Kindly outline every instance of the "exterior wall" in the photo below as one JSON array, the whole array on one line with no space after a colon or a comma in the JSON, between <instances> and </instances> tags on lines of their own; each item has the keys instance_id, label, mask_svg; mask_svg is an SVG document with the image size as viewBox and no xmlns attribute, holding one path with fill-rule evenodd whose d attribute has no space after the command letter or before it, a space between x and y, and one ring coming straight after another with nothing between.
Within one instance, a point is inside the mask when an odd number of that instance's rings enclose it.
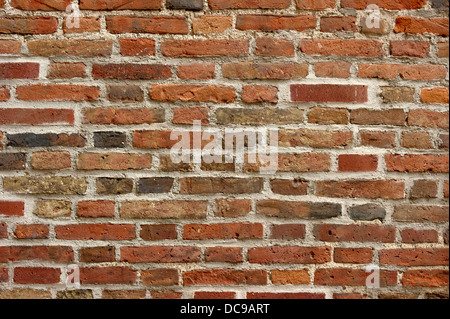
<instances>
[{"instance_id":1,"label":"exterior wall","mask_svg":"<svg viewBox=\"0 0 450 319\"><path fill-rule=\"evenodd\" d=\"M449 193L448 0L125 0L0 0L0 298L448 298L448 201ZM176 130L192 131L194 121L201 121L204 130L251 129L278 129L278 167L272 174L263 174L260 163L236 162L217 164L172 162L170 152L175 143L169 136ZM367 288L368 265L374 265L382 287ZM77 26L75 14L65 11L69 4L79 5L81 17ZM79 272L80 285L67 286L67 278Z\"/></svg>"}]
</instances>

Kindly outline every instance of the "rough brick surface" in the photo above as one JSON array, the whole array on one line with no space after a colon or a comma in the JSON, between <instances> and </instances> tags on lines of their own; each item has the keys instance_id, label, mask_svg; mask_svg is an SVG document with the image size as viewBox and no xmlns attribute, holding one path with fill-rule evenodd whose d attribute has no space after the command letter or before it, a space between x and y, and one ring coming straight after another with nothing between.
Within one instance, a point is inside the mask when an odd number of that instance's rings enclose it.
<instances>
[{"instance_id":1,"label":"rough brick surface","mask_svg":"<svg viewBox=\"0 0 450 319\"><path fill-rule=\"evenodd\" d=\"M120 299L448 299L449 273L449 39L448 0L25 0L0 0L0 298ZM372 263L380 268L380 289L366 288L366 267ZM80 267L80 287L71 290L64 285L71 264ZM70 3L80 6L79 25L67 18ZM372 4L381 8L379 25L366 9ZM252 141L272 143L264 152L252 146ZM173 150L188 153L180 163ZM221 153L223 147L234 147L233 152Z\"/></svg>"}]
</instances>

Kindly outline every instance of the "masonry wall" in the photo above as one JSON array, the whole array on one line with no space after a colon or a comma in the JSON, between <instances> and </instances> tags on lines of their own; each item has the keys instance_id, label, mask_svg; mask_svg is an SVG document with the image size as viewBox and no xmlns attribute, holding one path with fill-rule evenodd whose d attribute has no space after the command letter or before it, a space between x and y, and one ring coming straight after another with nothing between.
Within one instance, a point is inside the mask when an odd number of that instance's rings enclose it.
<instances>
[{"instance_id":1,"label":"masonry wall","mask_svg":"<svg viewBox=\"0 0 450 319\"><path fill-rule=\"evenodd\" d=\"M0 298L437 298L448 298L448 245L449 149L448 76L449 37L448 1L442 0L96 0L0 0ZM173 130L190 130L197 119L205 129L256 128L278 129L278 171L272 175L263 174L259 163L174 163L168 154L176 142L169 139ZM366 288L366 266L372 264L380 267L381 288ZM68 265L79 267L81 287L67 287ZM81 15L79 26L74 25L66 9L71 3L79 5Z\"/></svg>"}]
</instances>

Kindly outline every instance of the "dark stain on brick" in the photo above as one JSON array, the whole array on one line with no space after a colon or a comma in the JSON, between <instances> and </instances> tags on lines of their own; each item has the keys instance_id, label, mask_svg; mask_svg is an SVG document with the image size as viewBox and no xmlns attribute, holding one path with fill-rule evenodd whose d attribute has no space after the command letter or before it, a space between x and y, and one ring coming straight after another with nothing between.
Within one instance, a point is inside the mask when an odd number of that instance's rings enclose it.
<instances>
[{"instance_id":1,"label":"dark stain on brick","mask_svg":"<svg viewBox=\"0 0 450 319\"><path fill-rule=\"evenodd\" d=\"M167 193L171 190L173 185L174 179L172 178L144 178L139 180L138 191L138 193L144 194Z\"/></svg>"},{"instance_id":2,"label":"dark stain on brick","mask_svg":"<svg viewBox=\"0 0 450 319\"><path fill-rule=\"evenodd\" d=\"M94 133L94 143L95 147L102 148L124 148L126 145L126 137L125 133L117 132L98 132Z\"/></svg>"},{"instance_id":3,"label":"dark stain on brick","mask_svg":"<svg viewBox=\"0 0 450 319\"><path fill-rule=\"evenodd\" d=\"M131 179L113 178L98 178L96 182L97 188L97 193L103 195L114 195L127 194L132 192L133 188L133 182Z\"/></svg>"}]
</instances>

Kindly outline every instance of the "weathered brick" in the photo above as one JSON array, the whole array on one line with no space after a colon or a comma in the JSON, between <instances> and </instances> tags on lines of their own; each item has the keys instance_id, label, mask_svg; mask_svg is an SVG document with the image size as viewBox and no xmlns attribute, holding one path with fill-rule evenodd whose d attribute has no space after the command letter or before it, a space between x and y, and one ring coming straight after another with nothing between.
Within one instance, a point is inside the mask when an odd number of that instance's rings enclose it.
<instances>
[{"instance_id":1,"label":"weathered brick","mask_svg":"<svg viewBox=\"0 0 450 319\"><path fill-rule=\"evenodd\" d=\"M365 204L363 205L359 205L353 206L349 208L349 212L350 218L354 220L371 221L377 220L384 221L384 220L386 216L386 210L383 206L375 204Z\"/></svg>"},{"instance_id":2,"label":"weathered brick","mask_svg":"<svg viewBox=\"0 0 450 319\"><path fill-rule=\"evenodd\" d=\"M109 32L114 34L127 33L139 33L162 34L187 34L189 31L189 26L186 18L175 16L159 16L149 17L127 16L108 16L106 19L106 27Z\"/></svg>"},{"instance_id":3,"label":"weathered brick","mask_svg":"<svg viewBox=\"0 0 450 319\"><path fill-rule=\"evenodd\" d=\"M319 240L327 242L368 242L391 243L395 242L396 231L394 227L390 226L366 225L343 225L323 224L315 225L313 232L315 237Z\"/></svg>"},{"instance_id":4,"label":"weathered brick","mask_svg":"<svg viewBox=\"0 0 450 319\"><path fill-rule=\"evenodd\" d=\"M105 56L110 56L112 52L112 48L113 42L110 40L96 40L74 39L69 39L65 40L31 40L26 43L30 54L33 55L49 57L52 56L82 56L86 57Z\"/></svg>"},{"instance_id":5,"label":"weathered brick","mask_svg":"<svg viewBox=\"0 0 450 319\"><path fill-rule=\"evenodd\" d=\"M323 264L331 261L331 251L330 247L307 247L285 246L275 246L273 247L261 247L249 249L248 254L248 259L250 263L265 264Z\"/></svg>"},{"instance_id":6,"label":"weathered brick","mask_svg":"<svg viewBox=\"0 0 450 319\"><path fill-rule=\"evenodd\" d=\"M154 64L94 64L92 68L92 74L95 79L101 79L144 80L160 80L170 78L172 74L169 66Z\"/></svg>"},{"instance_id":7,"label":"weathered brick","mask_svg":"<svg viewBox=\"0 0 450 319\"><path fill-rule=\"evenodd\" d=\"M324 203L293 202L276 200L259 200L257 203L257 212L270 217L287 218L317 219L325 219L342 216L342 208L340 204Z\"/></svg>"},{"instance_id":8,"label":"weathered brick","mask_svg":"<svg viewBox=\"0 0 450 319\"><path fill-rule=\"evenodd\" d=\"M131 0L133 1L125 0L102 1L92 0L80 0L80 9L85 10L156 10L162 8L162 0Z\"/></svg>"},{"instance_id":9,"label":"weathered brick","mask_svg":"<svg viewBox=\"0 0 450 319\"><path fill-rule=\"evenodd\" d=\"M78 169L81 170L138 170L147 169L151 167L152 162L152 158L150 155L146 155L126 153L84 153L79 155L78 160Z\"/></svg>"},{"instance_id":10,"label":"weathered brick","mask_svg":"<svg viewBox=\"0 0 450 319\"><path fill-rule=\"evenodd\" d=\"M31 166L37 170L59 170L69 168L71 167L71 157L69 152L62 151L58 152L36 152L32 154Z\"/></svg>"},{"instance_id":11,"label":"weathered brick","mask_svg":"<svg viewBox=\"0 0 450 319\"><path fill-rule=\"evenodd\" d=\"M0 34L51 34L56 32L58 24L57 19L53 17L15 17L11 18L7 17L8 18L0 18Z\"/></svg>"},{"instance_id":12,"label":"weathered brick","mask_svg":"<svg viewBox=\"0 0 450 319\"><path fill-rule=\"evenodd\" d=\"M206 85L208 86L194 85L182 85L172 84L170 85L155 85L151 87L150 96L152 100L172 102L178 101L189 102L203 102L226 103L231 103L235 101L236 95L234 88L226 86Z\"/></svg>"},{"instance_id":13,"label":"weathered brick","mask_svg":"<svg viewBox=\"0 0 450 319\"><path fill-rule=\"evenodd\" d=\"M143 201L129 201L121 203L120 214L122 218L133 219L147 219L151 218L164 219L177 219L181 218L192 219L206 218L207 204L208 203L200 201L163 201L159 202Z\"/></svg>"},{"instance_id":14,"label":"weathered brick","mask_svg":"<svg viewBox=\"0 0 450 319\"><path fill-rule=\"evenodd\" d=\"M449 173L449 155L417 155L409 154L403 155L391 154L387 154L385 158L387 170L391 172L404 172L423 173L427 172L436 173Z\"/></svg>"},{"instance_id":15,"label":"weathered brick","mask_svg":"<svg viewBox=\"0 0 450 319\"><path fill-rule=\"evenodd\" d=\"M133 188L133 182L131 179L121 178L97 178L96 182L97 194L106 195L115 195L128 194L132 192Z\"/></svg>"},{"instance_id":16,"label":"weathered brick","mask_svg":"<svg viewBox=\"0 0 450 319\"><path fill-rule=\"evenodd\" d=\"M228 223L229 224L213 224L209 225L201 224L189 224L184 227L183 238L189 240L223 239L254 239L259 238L260 240L263 236L263 224L237 223L232 224Z\"/></svg>"},{"instance_id":17,"label":"weathered brick","mask_svg":"<svg viewBox=\"0 0 450 319\"><path fill-rule=\"evenodd\" d=\"M427 222L438 223L445 223L449 221L449 216L448 209L443 206L431 206L411 205L405 204L407 205L397 205L394 209L394 213L392 217L394 221L403 222L412 222L423 223Z\"/></svg>"},{"instance_id":18,"label":"weathered brick","mask_svg":"<svg viewBox=\"0 0 450 319\"><path fill-rule=\"evenodd\" d=\"M291 85L291 99L295 102L330 102L353 103L364 103L368 101L367 86L357 85L334 85L322 84L320 85Z\"/></svg>"},{"instance_id":19,"label":"weathered brick","mask_svg":"<svg viewBox=\"0 0 450 319\"><path fill-rule=\"evenodd\" d=\"M283 30L302 31L315 28L316 24L316 17L311 15L288 16L268 15L238 15L236 22L236 29L244 31L252 30L259 31L263 31L267 32Z\"/></svg>"},{"instance_id":20,"label":"weathered brick","mask_svg":"<svg viewBox=\"0 0 450 319\"><path fill-rule=\"evenodd\" d=\"M137 247L121 247L121 260L125 262L134 263L192 263L201 261L201 249L197 247L185 246L141 246Z\"/></svg>"},{"instance_id":21,"label":"weathered brick","mask_svg":"<svg viewBox=\"0 0 450 319\"><path fill-rule=\"evenodd\" d=\"M217 269L213 270L196 270L183 273L183 283L188 286L199 285L263 285L267 284L267 272L264 270L224 270Z\"/></svg>"},{"instance_id":22,"label":"weathered brick","mask_svg":"<svg viewBox=\"0 0 450 319\"><path fill-rule=\"evenodd\" d=\"M42 218L52 218L71 217L71 202L67 201L59 200L39 200L36 204L33 213L35 215Z\"/></svg>"},{"instance_id":23,"label":"weathered brick","mask_svg":"<svg viewBox=\"0 0 450 319\"><path fill-rule=\"evenodd\" d=\"M7 109L3 108L0 111L0 125L28 125L59 124L66 125L74 123L74 111L67 109L38 109L16 108L11 108ZM61 134L57 136L63 136L66 134Z\"/></svg>"},{"instance_id":24,"label":"weathered brick","mask_svg":"<svg viewBox=\"0 0 450 319\"><path fill-rule=\"evenodd\" d=\"M203 1L201 0L168 0L166 3L166 7L169 9L183 10L181 9L188 10L199 11L203 9Z\"/></svg>"},{"instance_id":25,"label":"weathered brick","mask_svg":"<svg viewBox=\"0 0 450 319\"><path fill-rule=\"evenodd\" d=\"M308 74L308 66L304 63L300 64L288 63L264 63L243 62L239 63L227 63L223 64L222 69L223 75L225 78L250 80L275 79L281 80L282 79L298 79L306 77Z\"/></svg>"},{"instance_id":26,"label":"weathered brick","mask_svg":"<svg viewBox=\"0 0 450 319\"><path fill-rule=\"evenodd\" d=\"M440 35L445 36L449 36L449 18L420 18L404 16L400 16L396 18L394 32L399 33L422 34L428 33Z\"/></svg>"},{"instance_id":27,"label":"weathered brick","mask_svg":"<svg viewBox=\"0 0 450 319\"><path fill-rule=\"evenodd\" d=\"M300 50L304 53L310 55L335 56L369 57L382 57L384 54L382 48L382 42L371 40L332 40L325 39L323 40L300 40Z\"/></svg>"},{"instance_id":28,"label":"weathered brick","mask_svg":"<svg viewBox=\"0 0 450 319\"><path fill-rule=\"evenodd\" d=\"M161 50L164 56L171 57L198 57L202 56L206 57L223 56L236 56L236 57L249 55L249 42L246 40L233 39L231 40L170 40L164 41L161 45Z\"/></svg>"},{"instance_id":29,"label":"weathered brick","mask_svg":"<svg viewBox=\"0 0 450 319\"><path fill-rule=\"evenodd\" d=\"M73 177L62 177L56 176L52 177L44 176L38 176L34 177L30 176L22 176L20 177L9 177L3 179L3 184L4 190L11 192L33 194L43 194L78 195L85 194L87 187L87 183L85 178Z\"/></svg>"}]
</instances>

